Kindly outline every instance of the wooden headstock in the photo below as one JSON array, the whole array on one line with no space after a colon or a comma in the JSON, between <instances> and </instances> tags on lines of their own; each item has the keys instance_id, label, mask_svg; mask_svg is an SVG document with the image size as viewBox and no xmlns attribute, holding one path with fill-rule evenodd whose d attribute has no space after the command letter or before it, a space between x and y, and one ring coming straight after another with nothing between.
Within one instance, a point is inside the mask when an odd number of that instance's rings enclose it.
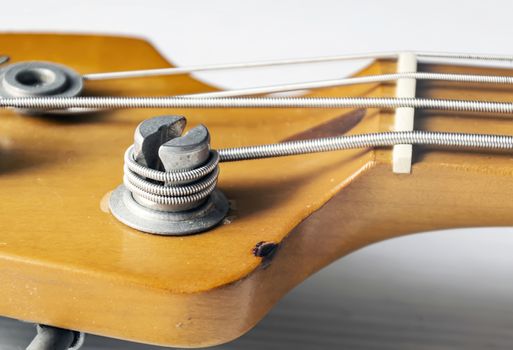
<instances>
[{"instance_id":1,"label":"wooden headstock","mask_svg":"<svg viewBox=\"0 0 513 350\"><path fill-rule=\"evenodd\" d=\"M134 127L145 118L168 113L185 115L191 127L203 122L211 131L213 148L277 142L284 140L391 130L394 114L379 109L355 110L254 109L122 110L72 116L27 116L6 109L0 111L0 202L0 315L139 342L185 347L209 346L234 339L255 325L287 291L329 263L361 247L391 237L442 228L513 225L511 179L513 164L510 154L416 149L412 175L393 175L390 150L357 150L222 164L219 186L231 201L231 212L223 224L208 232L185 237L161 237L141 233L118 222L108 211L108 194L121 182L124 150L132 141ZM150 44L137 39L101 36L1 34L0 47L13 61L42 60L66 64L81 73L166 67L170 65ZM175 76L86 83L85 95L162 96L216 90L186 75ZM508 119L475 114L418 111L415 129L428 130L513 134L513 125ZM418 84L418 96L513 101L510 88L430 82ZM394 96L394 83L320 89L311 95L326 96ZM424 65L421 70L493 73L494 69L432 65ZM395 61L377 61L359 74L395 72Z\"/></svg>"}]
</instances>

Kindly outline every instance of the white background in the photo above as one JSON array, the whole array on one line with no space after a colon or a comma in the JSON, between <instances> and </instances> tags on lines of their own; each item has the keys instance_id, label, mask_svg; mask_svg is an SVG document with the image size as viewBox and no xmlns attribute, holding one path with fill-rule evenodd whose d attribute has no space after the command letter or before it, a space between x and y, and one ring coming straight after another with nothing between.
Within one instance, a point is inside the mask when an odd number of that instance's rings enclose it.
<instances>
[{"instance_id":1,"label":"white background","mask_svg":"<svg viewBox=\"0 0 513 350\"><path fill-rule=\"evenodd\" d=\"M513 348L513 229L475 229L431 233L392 240L369 247L338 262L304 283L283 300L253 331L222 349L287 349L449 349ZM179 65L244 61L263 59L329 55L360 52L409 49L493 53L513 53L512 4L507 1L330 1L326 0L306 1L154 1L99 1L19 1L3 1L0 8L0 31L88 32L133 35L150 39L170 60ZM198 76L222 87L240 87L276 83L341 77L353 71L361 64L345 63L239 72L205 73ZM28 343L33 331L30 326L0 318L0 349L20 349ZM84 349L154 349L150 347L90 336Z\"/></svg>"}]
</instances>

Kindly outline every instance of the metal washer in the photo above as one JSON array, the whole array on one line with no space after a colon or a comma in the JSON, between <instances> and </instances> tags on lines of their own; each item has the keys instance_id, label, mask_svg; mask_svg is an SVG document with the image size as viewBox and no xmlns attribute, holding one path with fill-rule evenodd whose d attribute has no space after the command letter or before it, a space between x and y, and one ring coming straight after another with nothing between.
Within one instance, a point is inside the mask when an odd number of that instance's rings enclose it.
<instances>
[{"instance_id":1,"label":"metal washer","mask_svg":"<svg viewBox=\"0 0 513 350\"><path fill-rule=\"evenodd\" d=\"M180 212L168 212L152 210L142 206L134 200L131 193L124 185L120 185L112 192L109 202L110 209L113 215L121 222L133 228L144 232L161 235L174 236L188 235L205 231L219 224L227 214L229 210L229 202L222 192L218 190L214 190L203 204L192 210Z\"/></svg>"},{"instance_id":2,"label":"metal washer","mask_svg":"<svg viewBox=\"0 0 513 350\"><path fill-rule=\"evenodd\" d=\"M84 84L81 75L66 66L54 63L41 61L27 61L8 65L0 70L0 96L6 98L26 97L49 96L70 97L77 96L82 92Z\"/></svg>"}]
</instances>

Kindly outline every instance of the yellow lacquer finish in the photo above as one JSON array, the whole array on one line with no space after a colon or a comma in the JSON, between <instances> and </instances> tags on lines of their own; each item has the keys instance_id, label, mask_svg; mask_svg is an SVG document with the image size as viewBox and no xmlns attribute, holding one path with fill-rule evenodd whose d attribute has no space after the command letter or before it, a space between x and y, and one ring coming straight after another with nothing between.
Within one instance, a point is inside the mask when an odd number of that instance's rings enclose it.
<instances>
[{"instance_id":1,"label":"yellow lacquer finish","mask_svg":"<svg viewBox=\"0 0 513 350\"><path fill-rule=\"evenodd\" d=\"M124 149L133 142L133 130L142 119L161 114L185 114L190 127L202 122L211 130L213 148L276 142L307 133L311 129L338 119L350 110L264 109L227 109L168 110L147 109L110 111L80 116L36 117L0 110L0 315L141 342L184 347L205 346L229 341L251 328L290 288L335 259L368 244L397 235L448 227L513 224L510 201L513 164L511 154L475 153L417 150L412 175L392 175L389 150L358 150L222 164L219 186L233 206L226 223L207 233L184 237L160 237L141 233L118 222L106 209L107 194L121 182ZM8 35L0 35L0 49L15 61L44 60L66 64L81 73L166 67L170 65L145 41L117 37L62 35ZM85 95L171 95L214 90L189 76L175 76L86 83ZM513 124L504 119L421 112L417 124L420 129L513 134ZM512 100L511 91L503 87L463 89L456 84L420 84L420 94L433 97L505 99ZM328 89L315 93L324 96L394 96L394 84L372 84ZM348 133L388 131L392 124L392 113L367 109ZM253 248L261 241L280 244L271 260L254 256ZM376 74L395 71L394 62L376 62L359 74ZM447 67L423 67L444 71ZM468 67L460 71L479 71Z\"/></svg>"}]
</instances>

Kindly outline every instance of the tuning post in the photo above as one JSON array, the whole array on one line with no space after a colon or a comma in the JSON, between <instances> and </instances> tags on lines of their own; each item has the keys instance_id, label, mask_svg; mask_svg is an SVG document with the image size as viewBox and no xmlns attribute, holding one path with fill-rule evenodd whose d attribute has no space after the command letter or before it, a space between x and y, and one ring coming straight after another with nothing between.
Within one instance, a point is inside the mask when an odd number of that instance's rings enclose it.
<instances>
[{"instance_id":1,"label":"tuning post","mask_svg":"<svg viewBox=\"0 0 513 350\"><path fill-rule=\"evenodd\" d=\"M126 150L123 183L112 194L110 200L110 208L113 215L124 224L144 232L163 235L184 235L205 231L219 224L228 213L229 205L225 196L216 188L219 171L219 154L210 148L210 136L206 127L200 124L182 136L186 123L185 118L180 116L160 116L143 121L137 128L134 135L134 144Z\"/></svg>"}]
</instances>

